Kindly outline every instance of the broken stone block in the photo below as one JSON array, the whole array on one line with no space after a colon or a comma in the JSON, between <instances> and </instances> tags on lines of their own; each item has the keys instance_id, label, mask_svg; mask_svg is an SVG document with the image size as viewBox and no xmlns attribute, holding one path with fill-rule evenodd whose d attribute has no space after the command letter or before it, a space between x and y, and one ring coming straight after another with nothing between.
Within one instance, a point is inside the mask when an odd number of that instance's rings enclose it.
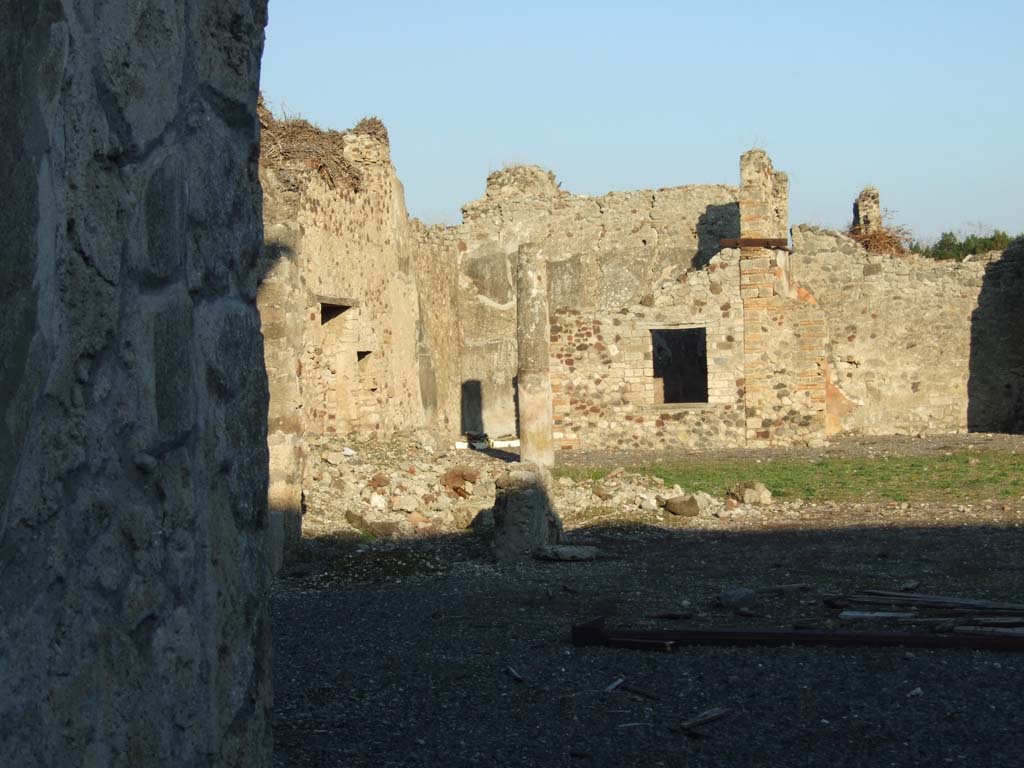
<instances>
[{"instance_id":1,"label":"broken stone block","mask_svg":"<svg viewBox=\"0 0 1024 768\"><path fill-rule=\"evenodd\" d=\"M550 544L559 544L562 539L562 524L553 509L548 491L550 476L542 466L530 464L520 464L511 466L497 481L498 489L494 505L495 534L493 548L495 558L500 562L511 562L529 558L539 549Z\"/></svg>"},{"instance_id":2,"label":"broken stone block","mask_svg":"<svg viewBox=\"0 0 1024 768\"><path fill-rule=\"evenodd\" d=\"M403 495L394 499L393 504L394 511L409 513L415 512L419 509L420 505L419 499L415 496L411 495Z\"/></svg>"},{"instance_id":3,"label":"broken stone block","mask_svg":"<svg viewBox=\"0 0 1024 768\"><path fill-rule=\"evenodd\" d=\"M401 525L399 521L391 519L371 508L365 508L358 510L347 510L346 519L348 523L358 530L369 535L384 538L391 538L399 535L401 531Z\"/></svg>"},{"instance_id":4,"label":"broken stone block","mask_svg":"<svg viewBox=\"0 0 1024 768\"><path fill-rule=\"evenodd\" d=\"M759 482L745 482L737 484L730 492L728 496L745 504L759 504L764 505L772 503L772 495L769 489L763 483Z\"/></svg>"},{"instance_id":5,"label":"broken stone block","mask_svg":"<svg viewBox=\"0 0 1024 768\"><path fill-rule=\"evenodd\" d=\"M638 505L641 511L648 512L656 512L659 507L656 500L651 497L643 496L640 500Z\"/></svg>"},{"instance_id":6,"label":"broken stone block","mask_svg":"<svg viewBox=\"0 0 1024 768\"><path fill-rule=\"evenodd\" d=\"M696 497L692 494L685 494L667 499L665 505L665 509L670 513L677 516L692 517L697 517L700 513L700 505Z\"/></svg>"},{"instance_id":7,"label":"broken stone block","mask_svg":"<svg viewBox=\"0 0 1024 768\"><path fill-rule=\"evenodd\" d=\"M445 472L442 481L446 489L451 490L462 488L468 483L476 483L480 477L480 471L476 468L465 465L456 465Z\"/></svg>"},{"instance_id":8,"label":"broken stone block","mask_svg":"<svg viewBox=\"0 0 1024 768\"><path fill-rule=\"evenodd\" d=\"M681 516L710 516L716 504L716 500L708 494L703 492L680 494L665 500L664 505L665 509L673 514Z\"/></svg>"}]
</instances>

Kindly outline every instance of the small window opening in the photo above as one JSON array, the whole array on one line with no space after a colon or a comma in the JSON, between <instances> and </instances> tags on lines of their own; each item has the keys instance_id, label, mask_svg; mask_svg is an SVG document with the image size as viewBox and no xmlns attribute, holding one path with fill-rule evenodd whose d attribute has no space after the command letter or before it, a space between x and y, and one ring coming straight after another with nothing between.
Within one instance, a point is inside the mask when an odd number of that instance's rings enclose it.
<instances>
[{"instance_id":1,"label":"small window opening","mask_svg":"<svg viewBox=\"0 0 1024 768\"><path fill-rule=\"evenodd\" d=\"M351 305L336 304L320 302L320 320L322 326L340 316L350 309Z\"/></svg>"},{"instance_id":2,"label":"small window opening","mask_svg":"<svg viewBox=\"0 0 1024 768\"><path fill-rule=\"evenodd\" d=\"M372 368L373 361L370 358L372 351L357 351L356 353L359 376L362 383L370 392L377 392L379 388L375 373Z\"/></svg>"},{"instance_id":3,"label":"small window opening","mask_svg":"<svg viewBox=\"0 0 1024 768\"><path fill-rule=\"evenodd\" d=\"M651 331L653 354L654 376L663 383L663 403L708 403L708 376L706 328L693 328L689 329L655 329Z\"/></svg>"}]
</instances>

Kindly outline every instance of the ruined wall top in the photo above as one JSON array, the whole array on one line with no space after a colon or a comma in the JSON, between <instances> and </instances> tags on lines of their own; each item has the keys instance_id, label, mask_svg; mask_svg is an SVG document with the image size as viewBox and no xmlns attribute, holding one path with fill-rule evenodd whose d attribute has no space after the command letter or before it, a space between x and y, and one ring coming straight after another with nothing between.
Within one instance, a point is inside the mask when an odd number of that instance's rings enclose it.
<instances>
[{"instance_id":1,"label":"ruined wall top","mask_svg":"<svg viewBox=\"0 0 1024 768\"><path fill-rule=\"evenodd\" d=\"M877 188L869 186L862 190L853 204L853 229L855 233L863 235L872 234L881 231L883 224L879 192Z\"/></svg>"},{"instance_id":2,"label":"ruined wall top","mask_svg":"<svg viewBox=\"0 0 1024 768\"><path fill-rule=\"evenodd\" d=\"M743 154L740 159L740 236L744 238L784 238L788 236L788 175L774 170L771 159L764 150L754 149Z\"/></svg>"},{"instance_id":3,"label":"ruined wall top","mask_svg":"<svg viewBox=\"0 0 1024 768\"><path fill-rule=\"evenodd\" d=\"M330 187L360 191L366 187L365 171L367 166L390 167L390 147L387 129L379 119L374 117L363 118L354 128L344 131L324 130L303 119L277 119L266 106L261 95L258 108L261 131L260 158L261 165L288 173L315 173L325 180Z\"/></svg>"},{"instance_id":4,"label":"ruined wall top","mask_svg":"<svg viewBox=\"0 0 1024 768\"><path fill-rule=\"evenodd\" d=\"M561 197L569 197L569 193L561 190L554 173L535 165L507 166L488 175L484 195L480 199L467 203L462 209L464 220L468 221L480 217L493 208L512 201L522 201L527 202L542 201L545 205Z\"/></svg>"}]
</instances>

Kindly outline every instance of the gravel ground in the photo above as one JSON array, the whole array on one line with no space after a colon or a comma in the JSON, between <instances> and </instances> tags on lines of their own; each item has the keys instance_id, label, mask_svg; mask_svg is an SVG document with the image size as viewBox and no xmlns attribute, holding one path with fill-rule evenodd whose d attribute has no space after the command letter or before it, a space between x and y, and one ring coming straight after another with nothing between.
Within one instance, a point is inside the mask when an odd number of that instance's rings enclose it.
<instances>
[{"instance_id":1,"label":"gravel ground","mask_svg":"<svg viewBox=\"0 0 1024 768\"><path fill-rule=\"evenodd\" d=\"M599 545L602 557L590 563L538 563L499 568L488 560L485 541L471 534L416 541L358 543L310 540L273 591L276 765L281 766L847 766L1020 766L1024 757L1024 729L1019 708L1024 685L1024 654L891 648L683 648L673 654L570 645L570 626L602 615L621 623L669 627L837 625L821 596L861 588L894 589L906 581L920 581L919 591L1024 601L1024 504L979 501L969 504L803 504L715 523L665 525L581 522L570 531L572 541ZM810 589L760 597L753 617L738 616L714 603L722 588L760 588L804 582ZM948 450L971 445L987 448L1021 447L1021 438L990 442L971 437L875 442L875 451ZM712 707L729 707L728 715L700 729L700 738L680 732L680 723ZM660 612L694 613L688 621L644 619ZM624 456L603 456L608 464L627 463ZM604 690L619 676L626 682L610 693ZM847 456L868 448L850 441Z\"/></svg>"}]
</instances>

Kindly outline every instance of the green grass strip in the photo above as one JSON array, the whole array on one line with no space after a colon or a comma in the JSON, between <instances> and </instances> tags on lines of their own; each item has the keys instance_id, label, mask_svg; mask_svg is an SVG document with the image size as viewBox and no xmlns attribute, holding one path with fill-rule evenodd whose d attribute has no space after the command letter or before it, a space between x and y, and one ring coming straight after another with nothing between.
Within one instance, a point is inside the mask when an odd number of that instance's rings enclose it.
<instances>
[{"instance_id":1,"label":"green grass strip","mask_svg":"<svg viewBox=\"0 0 1024 768\"><path fill-rule=\"evenodd\" d=\"M778 499L849 501L967 501L989 499L1002 500L1024 498L1024 455L1007 452L962 451L951 455L860 458L828 458L820 460L764 459L758 464L754 455L748 460L703 459L699 457L625 467L630 472L659 477L669 484L676 483L689 492L703 491L720 496L739 481L762 481ZM577 481L602 479L613 467L588 469L562 467L555 470L556 477L570 477Z\"/></svg>"}]
</instances>

